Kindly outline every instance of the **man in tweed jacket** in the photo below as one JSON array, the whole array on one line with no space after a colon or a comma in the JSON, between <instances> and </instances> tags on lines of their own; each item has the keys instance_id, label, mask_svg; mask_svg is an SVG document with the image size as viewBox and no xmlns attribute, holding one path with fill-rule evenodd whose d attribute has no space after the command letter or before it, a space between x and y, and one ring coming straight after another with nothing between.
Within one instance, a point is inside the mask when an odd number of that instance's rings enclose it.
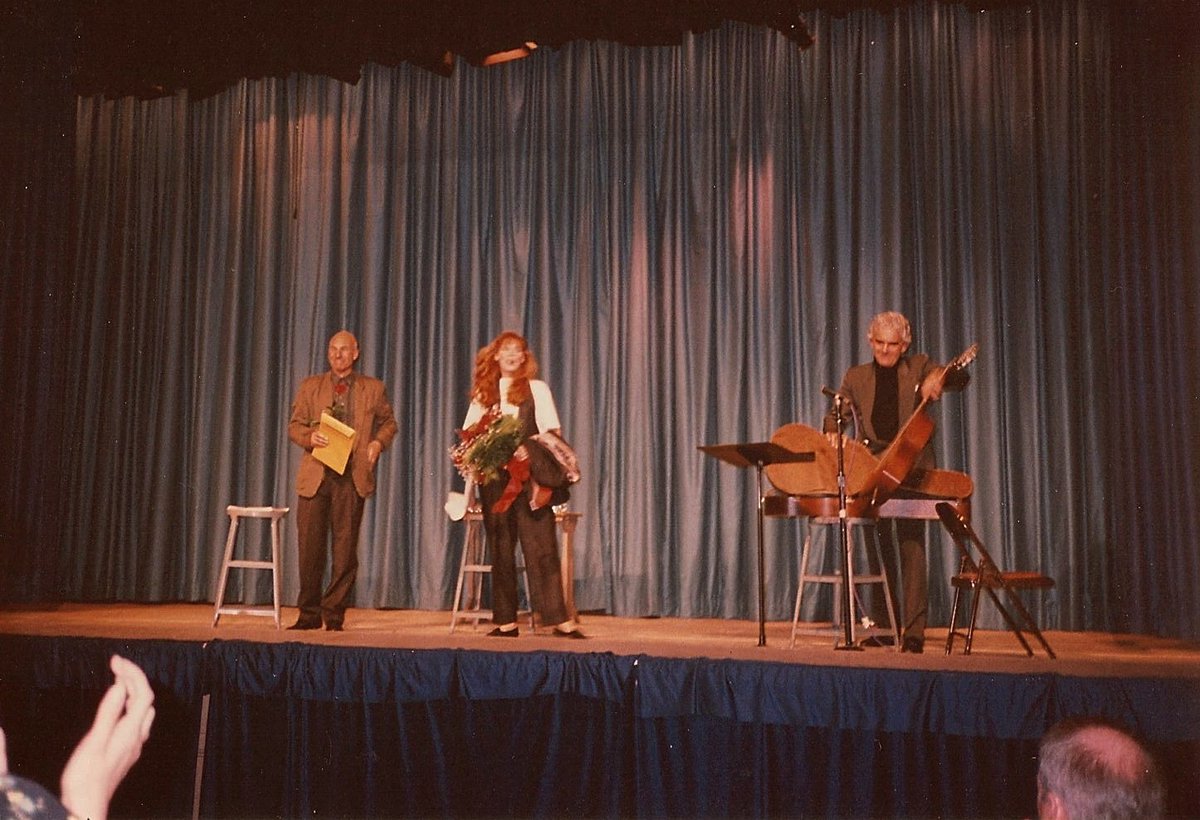
<instances>
[{"instance_id":1,"label":"man in tweed jacket","mask_svg":"<svg viewBox=\"0 0 1200 820\"><path fill-rule=\"evenodd\" d=\"M359 353L357 339L345 329L334 334L328 345L329 372L306 378L301 384L293 404L288 430L289 439L304 450L297 478L298 505L297 510L300 583L299 601L300 615L290 629L317 629L324 623L326 630L339 631L343 628L346 604L353 587L358 567L357 545L365 501L375 491L375 467L381 452L390 445L398 430L383 381L354 372ZM357 431L348 464L342 475L321 463L312 455L312 449L329 443L317 426L322 412L328 412ZM329 585L322 594L321 586L330 545L332 553L332 570Z\"/></svg>"},{"instance_id":2,"label":"man in tweed jacket","mask_svg":"<svg viewBox=\"0 0 1200 820\"><path fill-rule=\"evenodd\" d=\"M945 368L924 354L907 352L912 340L910 323L901 313L890 311L873 316L867 333L874 360L849 368L838 391L850 401L857 436L877 455L887 448L923 399L939 401L943 389L959 390L966 385L968 375L960 370L952 371L944 381L940 378ZM928 601L924 521L895 518L895 535L890 526L879 526L879 536L889 583L894 590L897 573L894 564L898 556L901 600L902 651L918 653L923 651ZM914 465L919 468L932 468L936 466L932 447L927 444ZM824 419L824 430L835 446L837 426L832 413ZM881 596L872 596L871 607L875 621L883 619ZM894 624L898 618L894 612L889 614Z\"/></svg>"}]
</instances>

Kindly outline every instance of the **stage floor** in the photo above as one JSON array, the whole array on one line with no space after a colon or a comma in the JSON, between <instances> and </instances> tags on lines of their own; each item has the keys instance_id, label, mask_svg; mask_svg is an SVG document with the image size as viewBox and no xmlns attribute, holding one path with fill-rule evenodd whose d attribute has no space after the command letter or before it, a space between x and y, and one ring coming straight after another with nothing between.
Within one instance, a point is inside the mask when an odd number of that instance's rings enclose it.
<instances>
[{"instance_id":1,"label":"stage floor","mask_svg":"<svg viewBox=\"0 0 1200 820\"><path fill-rule=\"evenodd\" d=\"M552 637L544 627L531 634L525 623L517 640L490 638L485 634L490 625L461 625L451 634L449 611L351 609L343 632L277 630L270 618L245 615L223 615L214 629L211 604L71 604L0 608L0 634L95 637L140 640L292 642L332 646L408 649L456 649L512 652L563 651L671 658L698 658L764 661L788 664L1011 674L1050 673L1089 677L1200 678L1200 643L1136 635L1052 631L1044 634L1059 658L1048 659L1033 640L1036 656L1029 658L1009 631L977 630L971 656L962 656L962 640L956 640L954 656L944 655L945 629L929 629L924 655L899 654L886 647L847 652L835 649L835 636L798 636L796 648L788 648L791 622L769 622L766 626L767 646L758 647L758 624L754 621L713 619L633 618L586 614L579 621L589 640L575 641ZM298 611L285 606L282 619L285 626L295 620Z\"/></svg>"}]
</instances>

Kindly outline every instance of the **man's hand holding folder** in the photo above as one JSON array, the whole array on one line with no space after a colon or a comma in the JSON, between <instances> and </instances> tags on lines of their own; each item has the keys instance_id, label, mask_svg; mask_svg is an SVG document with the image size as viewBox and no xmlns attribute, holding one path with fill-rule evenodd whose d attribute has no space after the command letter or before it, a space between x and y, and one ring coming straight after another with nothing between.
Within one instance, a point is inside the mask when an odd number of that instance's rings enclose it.
<instances>
[{"instance_id":1,"label":"man's hand holding folder","mask_svg":"<svg viewBox=\"0 0 1200 820\"><path fill-rule=\"evenodd\" d=\"M323 412L317 430L313 431L312 441L314 446L312 452L314 457L339 474L343 474L354 444L356 431L331 415Z\"/></svg>"}]
</instances>

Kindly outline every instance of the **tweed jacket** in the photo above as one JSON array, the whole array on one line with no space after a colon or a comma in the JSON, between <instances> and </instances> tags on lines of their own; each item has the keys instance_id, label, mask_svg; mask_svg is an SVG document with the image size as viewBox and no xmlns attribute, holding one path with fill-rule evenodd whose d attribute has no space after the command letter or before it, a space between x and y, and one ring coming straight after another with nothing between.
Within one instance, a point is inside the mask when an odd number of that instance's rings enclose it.
<instances>
[{"instance_id":1,"label":"tweed jacket","mask_svg":"<svg viewBox=\"0 0 1200 820\"><path fill-rule=\"evenodd\" d=\"M367 450L372 440L379 441L385 451L389 447L397 432L397 427L383 381L355 372L350 402L353 416L350 424L357 432L349 466L357 493L365 499L375 492L375 470L369 464ZM332 371L308 377L300 384L292 409L288 430L290 441L305 449L297 476L297 493L302 497L312 497L317 491L324 476L325 466L314 457L308 445L311 433L324 410L332 406L334 398Z\"/></svg>"},{"instance_id":2,"label":"tweed jacket","mask_svg":"<svg viewBox=\"0 0 1200 820\"><path fill-rule=\"evenodd\" d=\"M851 367L845 374L839 392L850 400L854 406L855 437L866 442L872 452L879 453L889 444L891 440L880 440L873 427L871 418L874 406L876 383L875 365L873 361ZM920 401L919 387L927 375L940 366L928 356L920 353L903 356L898 363L897 381L899 390L898 407L899 422L902 427L915 410ZM927 446L919 461L919 466L929 468L935 466L932 449ZM824 429L827 433L836 431L836 423L832 411L824 419Z\"/></svg>"}]
</instances>

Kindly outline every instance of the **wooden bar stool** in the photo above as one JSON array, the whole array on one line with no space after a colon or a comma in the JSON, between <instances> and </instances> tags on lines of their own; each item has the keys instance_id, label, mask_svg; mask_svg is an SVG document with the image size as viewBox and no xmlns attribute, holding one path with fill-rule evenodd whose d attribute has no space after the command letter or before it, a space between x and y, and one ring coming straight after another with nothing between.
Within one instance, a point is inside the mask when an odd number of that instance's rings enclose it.
<instances>
[{"instance_id":1,"label":"wooden bar stool","mask_svg":"<svg viewBox=\"0 0 1200 820\"><path fill-rule=\"evenodd\" d=\"M468 510L464 520L466 528L451 617L450 632L454 632L460 622L468 622L477 627L480 621L493 619L492 610L482 607L482 588L483 576L492 574L492 566L487 550L481 511L476 507ZM517 560L516 570L518 579L524 582L526 599L528 600L528 583L522 557ZM530 603L529 624L531 630L535 630L534 615Z\"/></svg>"},{"instance_id":2,"label":"wooden bar stool","mask_svg":"<svg viewBox=\"0 0 1200 820\"><path fill-rule=\"evenodd\" d=\"M238 614L273 617L277 629L281 628L280 609L281 587L281 521L289 511L288 507L257 506L253 507L230 505L225 509L230 519L218 589L214 605L213 626L217 626L220 616ZM271 606L263 605L233 604L225 606L224 599L230 568L262 570L269 570L272 574L273 601ZM270 519L271 560L235 559L233 555L239 524L241 518Z\"/></svg>"},{"instance_id":3,"label":"wooden bar stool","mask_svg":"<svg viewBox=\"0 0 1200 820\"><path fill-rule=\"evenodd\" d=\"M487 553L481 510L477 505L468 509L463 519L466 527L462 554L452 609L450 631L454 632L460 621L468 621L477 626L480 621L491 619L493 613L481 606L482 578L493 570ZM574 535L582 514L564 508L555 509L564 603L569 617L579 619L573 592L574 581ZM528 602L528 582L522 561L518 560L517 568L518 578L525 580L525 597ZM529 611L530 629L535 627L534 613Z\"/></svg>"},{"instance_id":4,"label":"wooden bar stool","mask_svg":"<svg viewBox=\"0 0 1200 820\"><path fill-rule=\"evenodd\" d=\"M843 577L841 571L842 560L839 527L839 517L823 516L810 516L807 520L807 531L802 551L789 647L794 648L797 634L826 635L840 632L842 612L841 600ZM880 569L878 573L856 573L853 559L847 576L854 592L851 597L851 636L856 634L853 623L857 620L857 588L863 585L880 585L884 595L889 626L885 628L878 626L863 627L857 630L859 636L891 635L897 652L901 645L898 626L894 621L893 601L889 583L883 567L881 548L877 530L878 519L872 516L847 517L848 535L852 554L865 556L867 552L873 550L876 562ZM832 613L829 625L801 627L799 621L804 591L807 584L830 584L833 590ZM825 560L821 564L833 564L828 572L809 572L814 536L818 532L822 533L826 557L831 549L836 557L832 562ZM855 533L860 534L859 549L855 549Z\"/></svg>"}]
</instances>

